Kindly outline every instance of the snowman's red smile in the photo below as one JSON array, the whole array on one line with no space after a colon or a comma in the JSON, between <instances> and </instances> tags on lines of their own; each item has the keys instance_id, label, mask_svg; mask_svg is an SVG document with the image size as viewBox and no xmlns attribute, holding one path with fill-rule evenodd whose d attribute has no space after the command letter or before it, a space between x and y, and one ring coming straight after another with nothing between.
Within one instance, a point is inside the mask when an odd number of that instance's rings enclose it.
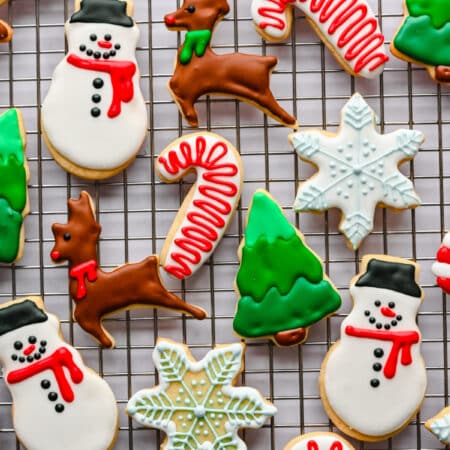
<instances>
[{"instance_id":1,"label":"snowman's red smile","mask_svg":"<svg viewBox=\"0 0 450 450\"><path fill-rule=\"evenodd\" d=\"M384 306L380 308L380 310L383 316L387 317L392 318L396 317L396 313L391 308Z\"/></svg>"}]
</instances>

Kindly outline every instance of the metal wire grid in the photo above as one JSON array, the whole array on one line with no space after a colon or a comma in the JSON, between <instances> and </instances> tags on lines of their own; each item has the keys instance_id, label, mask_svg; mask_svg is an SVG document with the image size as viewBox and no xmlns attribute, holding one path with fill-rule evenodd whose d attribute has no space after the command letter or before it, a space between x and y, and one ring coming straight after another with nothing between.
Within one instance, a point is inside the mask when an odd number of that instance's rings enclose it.
<instances>
[{"instance_id":1,"label":"metal wire grid","mask_svg":"<svg viewBox=\"0 0 450 450\"><path fill-rule=\"evenodd\" d=\"M0 106L5 109L13 105L22 109L27 127L31 212L26 221L25 257L14 267L0 267L0 296L2 301L37 293L45 297L47 308L62 319L63 334L81 351L87 364L106 378L115 392L121 412L117 449L158 449L163 437L158 431L139 428L122 413L128 398L139 389L158 383L151 356L157 336L168 337L187 343L198 358L215 344L237 341L230 327L237 299L232 286L238 266L236 251L243 233L247 207L254 189L265 186L279 200L289 218L302 229L310 246L323 258L326 270L342 294L345 304L337 315L312 327L308 341L299 348L279 349L265 341L248 342L242 383L255 387L274 402L280 413L262 429L244 432L249 450L278 450L299 433L333 429L322 408L316 386L320 365L328 347L337 339L342 318L350 309L348 282L358 270L358 261L364 253L386 253L416 259L422 266L422 284L427 295L419 317L424 340L423 353L428 366L429 389L420 415L402 434L388 441L375 444L355 443L358 449L442 448L421 425L448 402L447 305L429 270L448 222L446 193L447 183L449 90L432 83L425 72L393 58L381 79L373 81L356 80L343 73L298 12L292 37L285 43L272 45L262 42L253 29L249 13L250 1L228 0L233 10L214 33L215 47L221 52L238 51L278 55L280 61L271 86L285 107L294 112L303 126L336 129L339 111L352 92L361 91L379 114L381 131L413 126L427 134L427 141L415 161L406 166L424 203L421 209L397 214L385 210L377 212L375 232L367 238L359 252L349 252L337 230L340 215L335 211L322 215L294 215L291 208L298 182L313 173L312 168L298 161L286 139L288 131L245 104L225 99L206 99L199 106L203 127L225 136L241 150L246 173L242 203L224 239L207 265L185 283L166 279L167 286L189 301L207 309L211 316L202 323L163 311L142 310L118 315L105 323L118 342L115 350L101 350L71 319L72 307L67 290L67 268L53 266L48 255L52 246L51 223L67 221L67 199L86 189L94 196L99 221L103 226L99 260L105 269L160 252L165 236L192 179L176 185L160 184L153 169L155 155L175 138L188 131L166 89L180 35L166 31L162 19L164 14L177 8L177 1L135 0L135 16L142 33L138 55L142 75L142 86L149 110L149 136L136 162L124 173L104 182L89 183L64 173L51 159L39 131L40 108L54 68L65 53L63 24L73 11L72 1L40 0L12 0L0 12L16 28L13 42L0 48ZM11 400L4 383L0 387L0 449L19 449L11 422ZM387 40L391 38L402 14L401 1L372 0L373 9L378 12Z\"/></svg>"}]
</instances>

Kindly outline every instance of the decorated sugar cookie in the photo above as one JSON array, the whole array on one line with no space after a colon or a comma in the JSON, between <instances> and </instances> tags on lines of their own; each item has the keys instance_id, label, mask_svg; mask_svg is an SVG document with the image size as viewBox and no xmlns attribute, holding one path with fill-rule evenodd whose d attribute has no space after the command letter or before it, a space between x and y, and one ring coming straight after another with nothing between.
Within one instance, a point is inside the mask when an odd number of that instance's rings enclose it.
<instances>
[{"instance_id":1,"label":"decorated sugar cookie","mask_svg":"<svg viewBox=\"0 0 450 450\"><path fill-rule=\"evenodd\" d=\"M229 141L215 134L203 132L184 136L169 145L158 157L156 169L161 179L169 183L179 181L192 171L197 173L197 181L186 197L167 236L161 255L161 260L165 270L178 278L183 279L193 274L210 256L220 241L239 203L243 180L243 170L240 155Z\"/></svg>"},{"instance_id":2,"label":"decorated sugar cookie","mask_svg":"<svg viewBox=\"0 0 450 450\"><path fill-rule=\"evenodd\" d=\"M147 116L145 103L139 85L140 76L135 55L140 30L130 16L132 9L132 0L82 0L79 8L65 25L68 44L68 54L56 68L48 94L43 103L42 112L42 128L46 142L56 161L67 171L83 178L100 179L115 175L131 163L143 143L147 130Z\"/></svg>"},{"instance_id":3,"label":"decorated sugar cookie","mask_svg":"<svg viewBox=\"0 0 450 450\"><path fill-rule=\"evenodd\" d=\"M189 304L167 290L160 279L158 256L153 255L137 263L130 263L122 265L107 273L101 269L97 254L97 244L102 227L96 222L93 202L88 193L83 191L78 200L71 199L68 203L69 211L69 221L65 224L53 224L52 229L56 241L50 256L55 263L69 261L69 288L71 297L75 303L74 318L83 329L90 334L102 345L110 348L114 347L114 340L102 324L104 317L123 310L141 307L162 308L179 311L199 319L205 318L206 314L203 309Z\"/></svg>"},{"instance_id":4,"label":"decorated sugar cookie","mask_svg":"<svg viewBox=\"0 0 450 450\"><path fill-rule=\"evenodd\" d=\"M235 332L243 338L257 338L268 337L280 346L289 346L301 343L306 340L309 327L323 318L330 315L340 307L341 301L339 294L328 278L324 275L321 261L304 242L304 237L295 227L288 222L281 209L272 197L265 190L257 190L250 205L244 238L239 249L240 266L235 283L239 299L233 325Z\"/></svg>"},{"instance_id":5,"label":"decorated sugar cookie","mask_svg":"<svg viewBox=\"0 0 450 450\"><path fill-rule=\"evenodd\" d=\"M187 30L184 41L178 52L173 76L169 82L168 87L184 118L192 126L196 128L199 124L198 115L194 105L198 99L206 95L225 95L240 99L258 108L271 117L288 127L297 128L297 121L278 104L270 89L270 76L278 62L277 58L273 56L263 56L238 53L216 54L211 47L211 41L214 28L230 10L227 0L184 0L180 8L164 17L165 23L169 30Z\"/></svg>"},{"instance_id":6,"label":"decorated sugar cookie","mask_svg":"<svg viewBox=\"0 0 450 450\"><path fill-rule=\"evenodd\" d=\"M340 230L346 238L351 249L358 249L363 239L373 230L374 213L377 206L389 207L396 211L419 206L420 200L410 180L399 171L398 166L416 155L425 137L420 131L402 129L381 136L376 130L376 117L374 112L360 95L355 93L342 110L340 130L336 134L313 129L290 134L290 140L301 159L317 167L318 173L300 185L294 207L297 212L311 211L320 212L336 207L342 211Z\"/></svg>"},{"instance_id":7,"label":"decorated sugar cookie","mask_svg":"<svg viewBox=\"0 0 450 450\"><path fill-rule=\"evenodd\" d=\"M22 257L25 237L24 228L24 218L29 212L27 185L29 178L29 170L25 155L26 137L22 116L19 110L11 109L0 115L0 263L10 264L16 262Z\"/></svg>"},{"instance_id":8,"label":"decorated sugar cookie","mask_svg":"<svg viewBox=\"0 0 450 450\"><path fill-rule=\"evenodd\" d=\"M284 450L355 450L351 444L340 436L334 433L326 432L312 432L299 436L288 443Z\"/></svg>"},{"instance_id":9,"label":"decorated sugar cookie","mask_svg":"<svg viewBox=\"0 0 450 450\"><path fill-rule=\"evenodd\" d=\"M0 43L4 43L8 42L12 39L13 31L10 25L4 21L0 20ZM1 5L5 4L8 0L0 0L0 5Z\"/></svg>"},{"instance_id":10,"label":"decorated sugar cookie","mask_svg":"<svg viewBox=\"0 0 450 450\"><path fill-rule=\"evenodd\" d=\"M153 359L159 375L160 385L150 389L143 389L132 396L127 405L127 413L143 426L160 429L166 434L166 438L161 446L161 450L182 449L193 449L200 450L215 449L246 450L247 446L238 435L238 430L242 428L259 428L276 413L276 408L261 396L257 390L247 387L235 387L237 378L243 369L244 344L221 345L213 349L200 361L194 360L187 346L167 339L159 339L153 354Z\"/></svg>"},{"instance_id":11,"label":"decorated sugar cookie","mask_svg":"<svg viewBox=\"0 0 450 450\"><path fill-rule=\"evenodd\" d=\"M383 71L384 65L389 59L384 48L384 37L380 30L378 22L374 14L366 0L352 0L351 2L339 0L252 0L251 10L256 29L264 38L270 41L280 41L286 39L291 31L293 19L293 8L297 7L305 16L309 23L345 70L352 75L370 78L376 77Z\"/></svg>"},{"instance_id":12,"label":"decorated sugar cookie","mask_svg":"<svg viewBox=\"0 0 450 450\"><path fill-rule=\"evenodd\" d=\"M449 6L447 0L434 0L430 1L418 0L404 0L404 17L391 43L391 52L399 58L425 67L432 79L437 82L450 83L450 53L448 44L450 37L450 25Z\"/></svg>"},{"instance_id":13,"label":"decorated sugar cookie","mask_svg":"<svg viewBox=\"0 0 450 450\"><path fill-rule=\"evenodd\" d=\"M115 398L108 384L92 370L85 366L78 351L63 340L58 319L45 311L42 300L36 296L9 302L0 306L0 356L4 379L12 395L14 428L19 440L27 450L106 450L112 448L118 431L118 411Z\"/></svg>"},{"instance_id":14,"label":"decorated sugar cookie","mask_svg":"<svg viewBox=\"0 0 450 450\"><path fill-rule=\"evenodd\" d=\"M330 349L322 365L320 377L320 393L326 412L337 427L347 434L357 439L367 441L382 441L401 431L412 419L420 408L426 391L427 380L425 364L420 352L421 334L416 322L416 317L423 298L423 293L418 283L419 265L407 260L380 255L368 255L363 258L361 272L351 281L350 292L354 302L352 310L341 326L341 337Z\"/></svg>"},{"instance_id":15,"label":"decorated sugar cookie","mask_svg":"<svg viewBox=\"0 0 450 450\"><path fill-rule=\"evenodd\" d=\"M447 407L442 410L435 416L430 419L425 423L425 427L432 433L436 436L437 439L441 441L445 445L450 445L450 407Z\"/></svg>"},{"instance_id":16,"label":"decorated sugar cookie","mask_svg":"<svg viewBox=\"0 0 450 450\"><path fill-rule=\"evenodd\" d=\"M432 269L433 274L437 277L437 283L442 289L446 294L450 294L450 233L447 233L444 238L442 244L437 253L436 257L437 261L433 264Z\"/></svg>"}]
</instances>

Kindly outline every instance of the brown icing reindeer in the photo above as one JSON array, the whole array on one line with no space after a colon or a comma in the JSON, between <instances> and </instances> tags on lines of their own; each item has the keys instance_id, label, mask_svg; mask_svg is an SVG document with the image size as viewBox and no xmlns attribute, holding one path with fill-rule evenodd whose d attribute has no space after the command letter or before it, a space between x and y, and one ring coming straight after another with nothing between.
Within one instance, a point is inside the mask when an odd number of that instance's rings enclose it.
<instances>
[{"instance_id":1,"label":"brown icing reindeer","mask_svg":"<svg viewBox=\"0 0 450 450\"><path fill-rule=\"evenodd\" d=\"M53 224L52 229L55 239L55 244L50 257L56 262L69 261L69 271L70 279L69 288L71 297L75 303L74 318L81 327L105 347L114 348L114 340L102 325L103 317L116 312L136 307L160 307L182 312L199 319L206 318L204 309L186 303L163 286L159 273L159 259L157 255L150 256L140 262L120 266L110 272L103 272L98 265L97 244L101 230L100 224L96 222L92 199L87 192L82 192L78 200L70 199L68 203L69 211L69 219L67 224Z\"/></svg>"},{"instance_id":2,"label":"brown icing reindeer","mask_svg":"<svg viewBox=\"0 0 450 450\"><path fill-rule=\"evenodd\" d=\"M270 89L270 75L278 60L273 56L262 56L237 53L218 55L209 47L214 27L229 11L229 6L226 0L185 0L178 10L165 16L165 23L168 29L175 30L187 30L184 42L178 52L175 70L168 86L170 91L182 114L191 126L198 127L198 116L194 105L201 96L209 94L223 94L243 100L252 104L276 120L289 127L297 128L297 120L282 109L275 99Z\"/></svg>"},{"instance_id":3,"label":"brown icing reindeer","mask_svg":"<svg viewBox=\"0 0 450 450\"><path fill-rule=\"evenodd\" d=\"M0 20L0 43L4 43L8 42L12 39L13 31L10 25L5 22L2 20ZM9 0L0 0L0 5L2 5L8 1Z\"/></svg>"}]
</instances>

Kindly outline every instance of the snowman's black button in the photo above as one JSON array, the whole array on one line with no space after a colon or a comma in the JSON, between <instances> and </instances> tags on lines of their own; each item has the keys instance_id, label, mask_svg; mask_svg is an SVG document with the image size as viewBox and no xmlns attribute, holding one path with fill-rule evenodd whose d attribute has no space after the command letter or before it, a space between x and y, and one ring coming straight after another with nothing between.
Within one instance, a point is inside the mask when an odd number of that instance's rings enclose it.
<instances>
[{"instance_id":1,"label":"snowman's black button","mask_svg":"<svg viewBox=\"0 0 450 450\"><path fill-rule=\"evenodd\" d=\"M92 101L95 103L100 103L101 99L101 96L98 94L94 94L92 97Z\"/></svg>"},{"instance_id":2,"label":"snowman's black button","mask_svg":"<svg viewBox=\"0 0 450 450\"><path fill-rule=\"evenodd\" d=\"M391 328L390 324L384 324L384 328L387 330L389 330Z\"/></svg>"},{"instance_id":3,"label":"snowman's black button","mask_svg":"<svg viewBox=\"0 0 450 450\"><path fill-rule=\"evenodd\" d=\"M44 389L49 389L51 385L51 382L49 380L45 379L41 381L41 387Z\"/></svg>"},{"instance_id":4,"label":"snowman's black button","mask_svg":"<svg viewBox=\"0 0 450 450\"><path fill-rule=\"evenodd\" d=\"M374 317L371 317L369 320L370 323L373 324L377 321L376 320Z\"/></svg>"},{"instance_id":5,"label":"snowman's black button","mask_svg":"<svg viewBox=\"0 0 450 450\"><path fill-rule=\"evenodd\" d=\"M44 354L46 352L46 348L44 347L40 347L39 349L39 353Z\"/></svg>"},{"instance_id":6,"label":"snowman's black button","mask_svg":"<svg viewBox=\"0 0 450 450\"><path fill-rule=\"evenodd\" d=\"M109 59L110 57L110 53L108 52L104 52L103 54L103 58L105 59Z\"/></svg>"},{"instance_id":7,"label":"snowman's black button","mask_svg":"<svg viewBox=\"0 0 450 450\"><path fill-rule=\"evenodd\" d=\"M23 346L22 342L18 341L17 340L14 344L14 348L17 350L21 350L23 347Z\"/></svg>"},{"instance_id":8,"label":"snowman's black button","mask_svg":"<svg viewBox=\"0 0 450 450\"><path fill-rule=\"evenodd\" d=\"M41 358L41 354L40 353L36 353L34 356L35 361L36 360L39 360Z\"/></svg>"},{"instance_id":9,"label":"snowman's black button","mask_svg":"<svg viewBox=\"0 0 450 450\"><path fill-rule=\"evenodd\" d=\"M86 51L86 45L80 45L79 50L80 48L81 53L82 52Z\"/></svg>"},{"instance_id":10,"label":"snowman's black button","mask_svg":"<svg viewBox=\"0 0 450 450\"><path fill-rule=\"evenodd\" d=\"M401 315L397 315L396 319L398 320L396 321L401 321L402 320L402 316Z\"/></svg>"},{"instance_id":11,"label":"snowman's black button","mask_svg":"<svg viewBox=\"0 0 450 450\"><path fill-rule=\"evenodd\" d=\"M381 323L377 323L376 326L377 329L381 329L382 328L382 324Z\"/></svg>"},{"instance_id":12,"label":"snowman's black button","mask_svg":"<svg viewBox=\"0 0 450 450\"><path fill-rule=\"evenodd\" d=\"M373 366L373 370L378 372L381 371L382 367L383 366L379 363L374 363Z\"/></svg>"},{"instance_id":13,"label":"snowman's black button","mask_svg":"<svg viewBox=\"0 0 450 450\"><path fill-rule=\"evenodd\" d=\"M380 383L381 382L377 379L373 379L370 381L370 385L375 388L379 387Z\"/></svg>"},{"instance_id":14,"label":"snowman's black button","mask_svg":"<svg viewBox=\"0 0 450 450\"><path fill-rule=\"evenodd\" d=\"M101 110L98 108L96 107L91 109L91 115L96 118L97 116L98 118L101 114Z\"/></svg>"},{"instance_id":15,"label":"snowman's black button","mask_svg":"<svg viewBox=\"0 0 450 450\"><path fill-rule=\"evenodd\" d=\"M27 356L27 361L31 363L32 362L34 361L34 357L32 355L28 355L30 356Z\"/></svg>"},{"instance_id":16,"label":"snowman's black button","mask_svg":"<svg viewBox=\"0 0 450 450\"><path fill-rule=\"evenodd\" d=\"M104 81L100 78L95 78L93 82L93 86L97 89L101 89L104 85Z\"/></svg>"},{"instance_id":17,"label":"snowman's black button","mask_svg":"<svg viewBox=\"0 0 450 450\"><path fill-rule=\"evenodd\" d=\"M391 323L391 324L393 327L397 326L397 321L396 320L392 320Z\"/></svg>"},{"instance_id":18,"label":"snowman's black button","mask_svg":"<svg viewBox=\"0 0 450 450\"><path fill-rule=\"evenodd\" d=\"M381 305L381 301L378 300L374 302L374 303L376 307L380 307Z\"/></svg>"},{"instance_id":19,"label":"snowman's black button","mask_svg":"<svg viewBox=\"0 0 450 450\"><path fill-rule=\"evenodd\" d=\"M370 316L370 314L371 314L369 310L367 310L364 312L365 316Z\"/></svg>"},{"instance_id":20,"label":"snowman's black button","mask_svg":"<svg viewBox=\"0 0 450 450\"><path fill-rule=\"evenodd\" d=\"M11 357L11 358L13 361L17 361L18 357L16 354L13 354Z\"/></svg>"},{"instance_id":21,"label":"snowman's black button","mask_svg":"<svg viewBox=\"0 0 450 450\"><path fill-rule=\"evenodd\" d=\"M384 356L384 352L382 348L376 348L374 351L374 356L378 358L380 358Z\"/></svg>"},{"instance_id":22,"label":"snowman's black button","mask_svg":"<svg viewBox=\"0 0 450 450\"><path fill-rule=\"evenodd\" d=\"M21 356L20 358L19 356L19 362L24 363L25 362L25 358Z\"/></svg>"},{"instance_id":23,"label":"snowman's black button","mask_svg":"<svg viewBox=\"0 0 450 450\"><path fill-rule=\"evenodd\" d=\"M92 49L88 49L86 53L88 56L92 56L93 54L93 50Z\"/></svg>"},{"instance_id":24,"label":"snowman's black button","mask_svg":"<svg viewBox=\"0 0 450 450\"><path fill-rule=\"evenodd\" d=\"M120 50L121 49L121 45L119 44L115 44L114 48L117 50Z\"/></svg>"},{"instance_id":25,"label":"snowman's black button","mask_svg":"<svg viewBox=\"0 0 450 450\"><path fill-rule=\"evenodd\" d=\"M48 399L53 402L57 400L58 396L56 392L50 392L48 395Z\"/></svg>"},{"instance_id":26,"label":"snowman's black button","mask_svg":"<svg viewBox=\"0 0 450 450\"><path fill-rule=\"evenodd\" d=\"M40 343L41 346L44 347L47 345L47 341L43 340L41 340Z\"/></svg>"},{"instance_id":27,"label":"snowman's black button","mask_svg":"<svg viewBox=\"0 0 450 450\"><path fill-rule=\"evenodd\" d=\"M62 413L64 410L64 405L60 404L56 404L55 407L55 411L58 413Z\"/></svg>"},{"instance_id":28,"label":"snowman's black button","mask_svg":"<svg viewBox=\"0 0 450 450\"><path fill-rule=\"evenodd\" d=\"M101 52L97 51L95 52L94 53L94 58L96 59L100 59L101 55Z\"/></svg>"},{"instance_id":29,"label":"snowman's black button","mask_svg":"<svg viewBox=\"0 0 450 450\"><path fill-rule=\"evenodd\" d=\"M31 344L35 344L37 342L37 338L34 336L30 336L28 339L29 343Z\"/></svg>"}]
</instances>

